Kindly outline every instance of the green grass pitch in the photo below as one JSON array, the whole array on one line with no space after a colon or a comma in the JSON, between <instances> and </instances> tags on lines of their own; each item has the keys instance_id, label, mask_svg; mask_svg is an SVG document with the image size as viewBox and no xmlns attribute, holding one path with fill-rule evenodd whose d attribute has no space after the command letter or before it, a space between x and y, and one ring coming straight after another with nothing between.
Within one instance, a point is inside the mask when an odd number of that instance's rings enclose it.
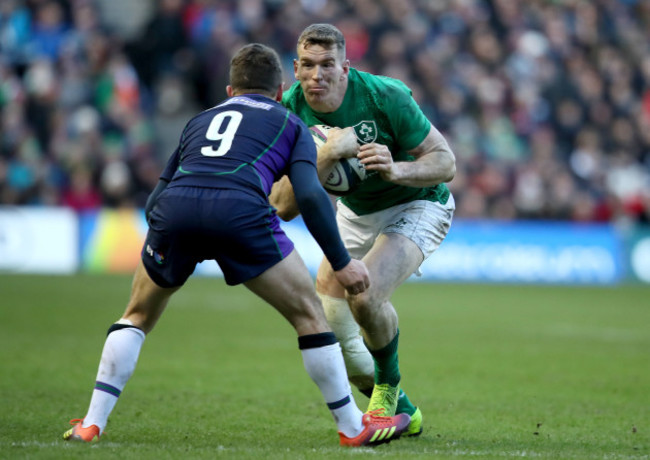
<instances>
[{"instance_id":1,"label":"green grass pitch","mask_svg":"<svg viewBox=\"0 0 650 460\"><path fill-rule=\"evenodd\" d=\"M230 288L220 279L194 278L175 295L155 331L146 339L139 364L109 421L105 438L96 445L69 444L60 439L70 419L85 415L107 327L121 315L129 294L130 277L81 275L72 277L0 275L0 459L42 458L199 459L227 458L276 459L349 458L465 458L650 459L650 288L639 285L609 288L583 287L496 286L459 284L406 284L392 298L400 316L400 359L404 389L423 410L426 430L421 437L403 439L372 449L349 450L339 447L335 426L315 386L304 371L294 332L280 315L242 287ZM365 410L367 398L355 393L359 406Z\"/></svg>"}]
</instances>

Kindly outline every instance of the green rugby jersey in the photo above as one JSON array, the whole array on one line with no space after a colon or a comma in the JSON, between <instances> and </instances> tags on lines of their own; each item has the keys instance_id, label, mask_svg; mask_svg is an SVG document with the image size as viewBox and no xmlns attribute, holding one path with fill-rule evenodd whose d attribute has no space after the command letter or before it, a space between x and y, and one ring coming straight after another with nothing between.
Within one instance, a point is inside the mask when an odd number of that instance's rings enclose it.
<instances>
[{"instance_id":1,"label":"green rugby jersey","mask_svg":"<svg viewBox=\"0 0 650 460\"><path fill-rule=\"evenodd\" d=\"M348 88L341 106L335 112L323 113L312 110L306 102L299 82L294 83L284 94L282 104L295 113L309 126L320 124L341 128L353 126L360 144L376 142L385 145L389 148L395 161L413 161L414 157L405 153L420 144L429 132L430 123L412 97L410 89L401 81L383 76L377 76L350 68ZM424 188L407 187L383 181L378 173L372 171L357 190L340 199L359 216L382 210L395 205L417 200L437 201L445 204L449 197L449 190L445 184Z\"/></svg>"}]
</instances>

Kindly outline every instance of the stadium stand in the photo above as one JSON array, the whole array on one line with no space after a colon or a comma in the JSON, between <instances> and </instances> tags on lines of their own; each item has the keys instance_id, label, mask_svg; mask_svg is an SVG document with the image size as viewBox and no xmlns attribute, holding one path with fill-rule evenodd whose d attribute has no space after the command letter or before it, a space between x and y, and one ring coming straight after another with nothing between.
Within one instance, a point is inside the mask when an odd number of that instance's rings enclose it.
<instances>
[{"instance_id":1,"label":"stadium stand","mask_svg":"<svg viewBox=\"0 0 650 460\"><path fill-rule=\"evenodd\" d=\"M190 114L224 98L230 53L246 42L257 41L273 46L281 55L290 85L296 36L310 22L333 22L347 35L348 55L354 67L402 79L409 85L430 119L447 137L457 157L458 173L451 186L456 198L459 218L540 219L627 223L650 222L650 2L638 0L572 0L515 2L507 0L345 0L169 0L132 2L127 0L4 0L0 6L0 205L66 205L80 211L102 207L142 207Z\"/></svg>"}]
</instances>

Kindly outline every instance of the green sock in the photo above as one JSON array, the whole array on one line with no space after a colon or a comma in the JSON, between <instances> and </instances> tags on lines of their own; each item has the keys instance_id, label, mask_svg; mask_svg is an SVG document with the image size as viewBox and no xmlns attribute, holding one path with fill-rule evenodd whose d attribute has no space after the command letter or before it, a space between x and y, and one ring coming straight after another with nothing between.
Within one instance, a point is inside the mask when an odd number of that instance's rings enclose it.
<instances>
[{"instance_id":1,"label":"green sock","mask_svg":"<svg viewBox=\"0 0 650 460\"><path fill-rule=\"evenodd\" d=\"M409 415L413 415L416 410L416 406L413 405L404 391L400 389L398 400L397 408L396 410L396 414L405 413Z\"/></svg>"},{"instance_id":2,"label":"green sock","mask_svg":"<svg viewBox=\"0 0 650 460\"><path fill-rule=\"evenodd\" d=\"M383 384L387 383L392 386L397 386L401 379L398 362L398 352L397 354L398 345L399 329L392 341L383 348L376 350L372 350L368 348L374 359L375 369L375 384Z\"/></svg>"},{"instance_id":3,"label":"green sock","mask_svg":"<svg viewBox=\"0 0 650 460\"><path fill-rule=\"evenodd\" d=\"M405 413L409 415L413 415L417 408L412 403L404 391L400 389L398 398L398 402L396 410L396 414ZM371 397L373 388L367 389L359 389L360 392L369 398Z\"/></svg>"}]
</instances>

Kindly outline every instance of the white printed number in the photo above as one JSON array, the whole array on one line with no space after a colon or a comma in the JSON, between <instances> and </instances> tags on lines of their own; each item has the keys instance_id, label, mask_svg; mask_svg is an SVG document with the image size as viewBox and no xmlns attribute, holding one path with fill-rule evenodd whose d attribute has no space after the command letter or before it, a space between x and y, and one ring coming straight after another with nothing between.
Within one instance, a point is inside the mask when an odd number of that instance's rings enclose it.
<instances>
[{"instance_id":1,"label":"white printed number","mask_svg":"<svg viewBox=\"0 0 650 460\"><path fill-rule=\"evenodd\" d=\"M241 113L237 111L225 111L217 114L212 120L206 132L206 138L211 141L220 141L216 151L213 146L205 146L201 148L201 154L211 157L216 157L225 155L230 149L236 132L243 117Z\"/></svg>"}]
</instances>

